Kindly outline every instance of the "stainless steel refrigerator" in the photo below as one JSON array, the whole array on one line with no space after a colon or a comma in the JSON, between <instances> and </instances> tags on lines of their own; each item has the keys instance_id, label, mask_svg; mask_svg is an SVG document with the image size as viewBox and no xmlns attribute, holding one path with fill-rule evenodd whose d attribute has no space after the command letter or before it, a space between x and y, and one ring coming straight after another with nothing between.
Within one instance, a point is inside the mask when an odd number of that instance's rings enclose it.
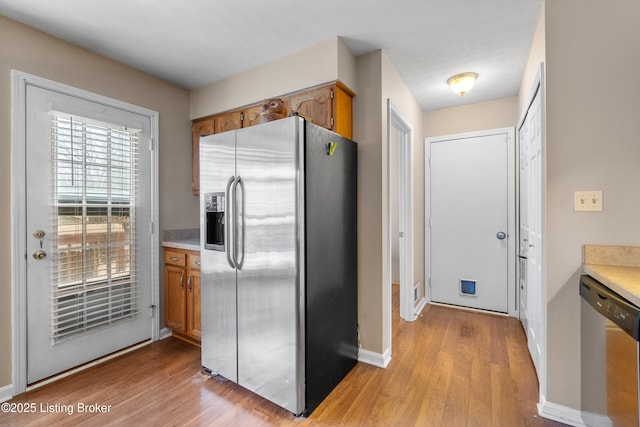
<instances>
[{"instance_id":1,"label":"stainless steel refrigerator","mask_svg":"<svg viewBox=\"0 0 640 427\"><path fill-rule=\"evenodd\" d=\"M356 143L295 116L289 118L201 138L200 146L202 365L214 373L222 376L298 415L308 415L356 364L358 354L357 305L357 244L356 240L357 150Z\"/></svg>"}]
</instances>

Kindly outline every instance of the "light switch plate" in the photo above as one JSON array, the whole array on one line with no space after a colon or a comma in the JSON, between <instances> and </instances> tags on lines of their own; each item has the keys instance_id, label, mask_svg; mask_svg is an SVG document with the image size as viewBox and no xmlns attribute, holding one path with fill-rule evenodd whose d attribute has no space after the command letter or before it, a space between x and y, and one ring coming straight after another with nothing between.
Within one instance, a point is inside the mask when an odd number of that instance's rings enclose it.
<instances>
[{"instance_id":1,"label":"light switch plate","mask_svg":"<svg viewBox=\"0 0 640 427\"><path fill-rule=\"evenodd\" d=\"M574 210L577 212L599 212L603 211L603 196L602 191L598 190L591 190L587 191L576 191L575 194Z\"/></svg>"}]
</instances>

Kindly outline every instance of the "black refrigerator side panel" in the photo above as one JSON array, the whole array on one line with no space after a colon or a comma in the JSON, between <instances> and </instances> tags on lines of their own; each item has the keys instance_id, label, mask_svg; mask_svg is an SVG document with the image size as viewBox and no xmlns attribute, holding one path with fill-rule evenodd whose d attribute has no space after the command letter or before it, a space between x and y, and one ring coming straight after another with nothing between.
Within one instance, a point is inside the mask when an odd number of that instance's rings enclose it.
<instances>
[{"instance_id":1,"label":"black refrigerator side panel","mask_svg":"<svg viewBox=\"0 0 640 427\"><path fill-rule=\"evenodd\" d=\"M358 351L357 300L357 149L356 143L318 126L306 123L305 171L306 209L306 351L305 367L306 375L306 415L310 414L357 363Z\"/></svg>"}]
</instances>

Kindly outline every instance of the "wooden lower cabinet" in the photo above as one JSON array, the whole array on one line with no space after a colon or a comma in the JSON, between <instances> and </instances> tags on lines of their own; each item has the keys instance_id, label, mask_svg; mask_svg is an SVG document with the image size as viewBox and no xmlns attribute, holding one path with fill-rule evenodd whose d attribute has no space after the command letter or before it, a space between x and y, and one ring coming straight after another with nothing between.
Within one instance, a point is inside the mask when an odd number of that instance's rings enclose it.
<instances>
[{"instance_id":1,"label":"wooden lower cabinet","mask_svg":"<svg viewBox=\"0 0 640 427\"><path fill-rule=\"evenodd\" d=\"M165 264L164 271L165 293L165 325L172 330L174 336L185 341L195 344L200 345L201 336L200 295L200 252L166 248L164 258Z\"/></svg>"},{"instance_id":2,"label":"wooden lower cabinet","mask_svg":"<svg viewBox=\"0 0 640 427\"><path fill-rule=\"evenodd\" d=\"M198 253L197 257L191 255L189 258L191 265L197 262L197 266L190 265L188 269L187 290L187 335L196 338L199 342L201 339L201 290L200 285L201 281L200 270L200 257Z\"/></svg>"}]
</instances>

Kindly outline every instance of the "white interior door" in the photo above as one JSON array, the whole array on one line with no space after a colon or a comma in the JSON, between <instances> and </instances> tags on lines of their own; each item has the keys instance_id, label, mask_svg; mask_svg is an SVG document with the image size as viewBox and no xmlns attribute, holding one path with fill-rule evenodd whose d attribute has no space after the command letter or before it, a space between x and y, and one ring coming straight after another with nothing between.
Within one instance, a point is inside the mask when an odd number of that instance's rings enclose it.
<instances>
[{"instance_id":1,"label":"white interior door","mask_svg":"<svg viewBox=\"0 0 640 427\"><path fill-rule=\"evenodd\" d=\"M26 90L26 230L27 382L31 383L129 346L151 338L153 324L151 303L152 269L152 242L150 226L152 222L152 158L148 143L151 125L149 117L28 84Z\"/></svg>"},{"instance_id":2,"label":"white interior door","mask_svg":"<svg viewBox=\"0 0 640 427\"><path fill-rule=\"evenodd\" d=\"M430 139L429 197L431 301L507 313L508 309L509 261L510 198L509 171L511 129L497 131Z\"/></svg>"},{"instance_id":3,"label":"white interior door","mask_svg":"<svg viewBox=\"0 0 640 427\"><path fill-rule=\"evenodd\" d=\"M520 240L519 244L520 286L520 318L523 324L527 337L529 350L536 369L540 373L543 298L542 291L542 183L543 160L542 145L542 109L540 84L539 85L518 131L519 149L519 232Z\"/></svg>"}]
</instances>

